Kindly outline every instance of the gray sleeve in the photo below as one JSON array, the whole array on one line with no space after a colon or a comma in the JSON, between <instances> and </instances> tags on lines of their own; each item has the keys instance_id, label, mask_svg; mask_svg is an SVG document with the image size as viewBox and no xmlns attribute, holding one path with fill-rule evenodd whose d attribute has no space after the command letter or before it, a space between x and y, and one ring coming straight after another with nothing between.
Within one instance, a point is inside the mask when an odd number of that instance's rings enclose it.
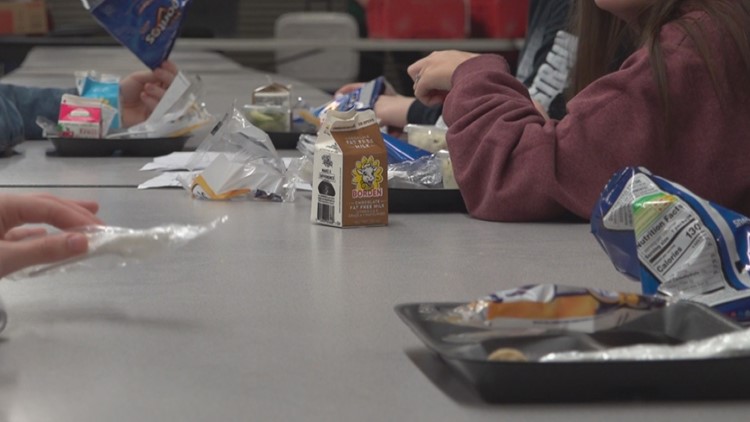
<instances>
[{"instance_id":1,"label":"gray sleeve","mask_svg":"<svg viewBox=\"0 0 750 422\"><path fill-rule=\"evenodd\" d=\"M75 93L75 89L41 88L20 86L4 84L0 84L0 151L17 144L24 139L42 139L42 130L36 123L37 116L43 116L53 121L57 121L59 110L59 106L63 93Z\"/></svg>"}]
</instances>

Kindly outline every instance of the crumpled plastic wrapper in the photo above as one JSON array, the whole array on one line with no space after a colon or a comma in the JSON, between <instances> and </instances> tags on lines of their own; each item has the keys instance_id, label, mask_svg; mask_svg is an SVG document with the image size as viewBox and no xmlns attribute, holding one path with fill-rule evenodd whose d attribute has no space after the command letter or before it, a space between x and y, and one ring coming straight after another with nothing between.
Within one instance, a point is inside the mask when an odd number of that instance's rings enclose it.
<instances>
[{"instance_id":1,"label":"crumpled plastic wrapper","mask_svg":"<svg viewBox=\"0 0 750 422\"><path fill-rule=\"evenodd\" d=\"M89 243L88 253L60 262L29 267L14 273L6 278L13 280L18 280L46 275L70 272L88 268L112 268L123 267L152 258L179 247L213 230L220 224L224 223L229 218L225 216L205 225L185 225L173 224L158 226L147 229L136 229L112 226L87 226L77 230L87 236Z\"/></svg>"},{"instance_id":2,"label":"crumpled plastic wrapper","mask_svg":"<svg viewBox=\"0 0 750 422\"><path fill-rule=\"evenodd\" d=\"M189 170L197 170L201 163L210 162L202 171L180 179L183 186L194 198L210 200L234 200L255 199L268 200L276 202L292 202L295 198L296 183L299 179L298 173L302 167L303 158L293 159L288 168L284 163L273 145L269 135L249 122L242 111L235 106L214 128L210 136L201 143L187 166ZM206 156L214 157L207 161Z\"/></svg>"},{"instance_id":3,"label":"crumpled plastic wrapper","mask_svg":"<svg viewBox=\"0 0 750 422\"><path fill-rule=\"evenodd\" d=\"M551 353L540 357L540 362L591 361L605 361L628 360L647 361L670 360L688 360L712 358L722 358L736 356L746 356L750 354L750 331L743 330L677 345L664 345L642 344L624 347L588 352L574 351Z\"/></svg>"}]
</instances>

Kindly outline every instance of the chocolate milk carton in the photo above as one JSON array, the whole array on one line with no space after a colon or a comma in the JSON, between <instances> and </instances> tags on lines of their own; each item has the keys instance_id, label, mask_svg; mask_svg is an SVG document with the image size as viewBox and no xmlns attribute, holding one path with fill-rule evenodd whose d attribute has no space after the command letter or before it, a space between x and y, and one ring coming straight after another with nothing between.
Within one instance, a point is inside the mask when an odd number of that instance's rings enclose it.
<instances>
[{"instance_id":1,"label":"chocolate milk carton","mask_svg":"<svg viewBox=\"0 0 750 422\"><path fill-rule=\"evenodd\" d=\"M387 152L373 110L359 111L353 110L345 112L330 111L327 115L319 131L315 149L313 169L311 221L320 224L342 227L388 225Z\"/></svg>"}]
</instances>

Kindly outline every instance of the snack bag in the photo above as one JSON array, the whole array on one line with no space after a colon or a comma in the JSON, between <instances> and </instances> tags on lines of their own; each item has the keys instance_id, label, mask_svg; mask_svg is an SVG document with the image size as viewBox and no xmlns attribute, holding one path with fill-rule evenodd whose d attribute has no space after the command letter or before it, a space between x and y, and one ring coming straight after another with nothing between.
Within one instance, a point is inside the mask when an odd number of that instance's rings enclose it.
<instances>
[{"instance_id":1,"label":"snack bag","mask_svg":"<svg viewBox=\"0 0 750 422\"><path fill-rule=\"evenodd\" d=\"M617 327L637 317L667 305L668 301L663 298L595 289L549 284L540 284L521 287L497 292L481 299L459 306L435 317L439 321L457 324L499 328L543 328L547 330L569 330L585 332L592 332Z\"/></svg>"},{"instance_id":2,"label":"snack bag","mask_svg":"<svg viewBox=\"0 0 750 422\"><path fill-rule=\"evenodd\" d=\"M159 67L169 56L179 31L189 0L135 0L131 1L111 0L82 0L83 5L99 23L116 39L123 45L129 49L147 66L152 69Z\"/></svg>"},{"instance_id":3,"label":"snack bag","mask_svg":"<svg viewBox=\"0 0 750 422\"><path fill-rule=\"evenodd\" d=\"M386 85L385 78L381 76L373 80L366 83L360 88L346 94L338 95L331 101L313 110L313 115L322 122L328 112L333 110L342 112L344 111L374 108L375 103L380 95L385 91Z\"/></svg>"},{"instance_id":4,"label":"snack bag","mask_svg":"<svg viewBox=\"0 0 750 422\"><path fill-rule=\"evenodd\" d=\"M631 278L641 281L643 293L656 294L703 303L739 321L750 321L750 252L747 247L750 236L750 219L699 197L683 187L651 174L647 169L628 167L616 173L606 186L592 214L591 223L593 233L618 270Z\"/></svg>"}]
</instances>

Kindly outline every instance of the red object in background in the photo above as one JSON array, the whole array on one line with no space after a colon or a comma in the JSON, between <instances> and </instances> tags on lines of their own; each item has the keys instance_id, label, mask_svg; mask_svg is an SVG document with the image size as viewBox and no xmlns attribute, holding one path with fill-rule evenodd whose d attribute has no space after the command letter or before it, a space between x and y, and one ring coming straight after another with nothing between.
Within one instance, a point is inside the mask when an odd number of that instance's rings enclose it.
<instances>
[{"instance_id":1,"label":"red object in background","mask_svg":"<svg viewBox=\"0 0 750 422\"><path fill-rule=\"evenodd\" d=\"M468 34L468 5L466 0L369 0L366 11L368 32L369 38L385 38L408 39L416 38L431 39L466 38Z\"/></svg>"},{"instance_id":2,"label":"red object in background","mask_svg":"<svg viewBox=\"0 0 750 422\"><path fill-rule=\"evenodd\" d=\"M44 0L25 0L23 1L0 1L0 35L8 35L45 34L49 30L47 18L48 9Z\"/></svg>"},{"instance_id":3,"label":"red object in background","mask_svg":"<svg viewBox=\"0 0 750 422\"><path fill-rule=\"evenodd\" d=\"M524 38L526 34L528 18L528 0L470 0L471 18L471 32L473 37L492 38Z\"/></svg>"}]
</instances>

